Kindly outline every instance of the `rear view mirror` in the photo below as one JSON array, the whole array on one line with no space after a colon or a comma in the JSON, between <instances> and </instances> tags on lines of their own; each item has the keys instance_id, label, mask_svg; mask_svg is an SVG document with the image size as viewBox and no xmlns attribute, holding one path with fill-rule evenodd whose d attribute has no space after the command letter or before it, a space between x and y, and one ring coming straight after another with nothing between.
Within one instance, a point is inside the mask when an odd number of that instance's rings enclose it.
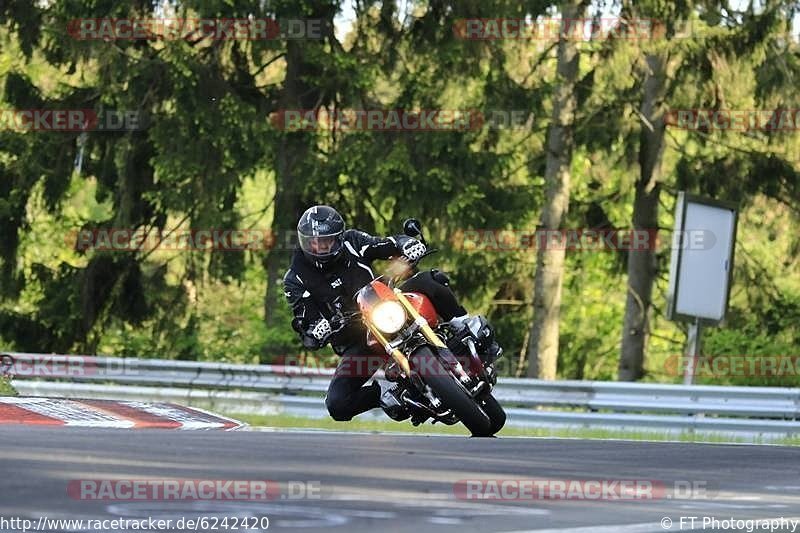
<instances>
[{"instance_id":1,"label":"rear view mirror","mask_svg":"<svg viewBox=\"0 0 800 533\"><path fill-rule=\"evenodd\" d=\"M404 234L410 237L416 237L420 236L422 232L420 223L417 219L409 218L404 222L403 227Z\"/></svg>"}]
</instances>

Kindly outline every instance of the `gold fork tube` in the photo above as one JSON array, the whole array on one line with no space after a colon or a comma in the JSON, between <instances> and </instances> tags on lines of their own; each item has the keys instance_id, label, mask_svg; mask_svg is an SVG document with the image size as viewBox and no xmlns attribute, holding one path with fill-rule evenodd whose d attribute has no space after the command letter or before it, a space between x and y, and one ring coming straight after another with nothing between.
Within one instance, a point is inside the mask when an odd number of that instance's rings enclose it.
<instances>
[{"instance_id":1,"label":"gold fork tube","mask_svg":"<svg viewBox=\"0 0 800 533\"><path fill-rule=\"evenodd\" d=\"M392 357L397 363L406 376L411 376L411 371L409 362L406 356L397 348L393 348L391 352L389 352ZM389 342L382 333L371 323L367 324L372 333L383 346L385 349L389 347Z\"/></svg>"}]
</instances>

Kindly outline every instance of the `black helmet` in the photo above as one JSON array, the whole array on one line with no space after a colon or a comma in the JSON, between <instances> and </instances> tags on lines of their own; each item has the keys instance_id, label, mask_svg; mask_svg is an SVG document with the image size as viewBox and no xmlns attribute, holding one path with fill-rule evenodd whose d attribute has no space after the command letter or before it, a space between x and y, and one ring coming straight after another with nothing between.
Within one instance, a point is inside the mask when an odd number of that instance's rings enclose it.
<instances>
[{"instance_id":1,"label":"black helmet","mask_svg":"<svg viewBox=\"0 0 800 533\"><path fill-rule=\"evenodd\" d=\"M338 212L330 206L322 205L317 205L306 210L301 217L297 226L298 239L300 247L306 257L320 267L336 259L341 253L343 248L342 235L345 229L344 220Z\"/></svg>"}]
</instances>

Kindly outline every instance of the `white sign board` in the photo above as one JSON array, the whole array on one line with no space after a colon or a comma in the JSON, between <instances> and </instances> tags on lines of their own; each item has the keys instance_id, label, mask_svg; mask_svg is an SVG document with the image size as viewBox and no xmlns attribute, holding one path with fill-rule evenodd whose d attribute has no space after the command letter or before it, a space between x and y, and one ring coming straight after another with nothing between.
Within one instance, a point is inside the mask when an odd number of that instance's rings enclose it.
<instances>
[{"instance_id":1,"label":"white sign board","mask_svg":"<svg viewBox=\"0 0 800 533\"><path fill-rule=\"evenodd\" d=\"M680 192L677 199L668 295L668 318L675 320L700 320L708 324L717 324L724 319L727 309L730 286L737 221L737 210L724 202L700 198Z\"/></svg>"}]
</instances>

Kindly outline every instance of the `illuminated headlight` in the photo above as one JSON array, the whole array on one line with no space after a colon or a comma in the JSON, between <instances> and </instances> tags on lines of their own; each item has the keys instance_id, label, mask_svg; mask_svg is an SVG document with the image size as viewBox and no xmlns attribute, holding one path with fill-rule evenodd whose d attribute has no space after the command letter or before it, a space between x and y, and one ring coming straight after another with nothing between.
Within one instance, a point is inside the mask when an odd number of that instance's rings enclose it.
<instances>
[{"instance_id":1,"label":"illuminated headlight","mask_svg":"<svg viewBox=\"0 0 800 533\"><path fill-rule=\"evenodd\" d=\"M388 334L393 334L400 330L406 321L406 314L402 306L398 302L392 301L384 301L375 306L371 314L371 318L375 326L381 331Z\"/></svg>"}]
</instances>

